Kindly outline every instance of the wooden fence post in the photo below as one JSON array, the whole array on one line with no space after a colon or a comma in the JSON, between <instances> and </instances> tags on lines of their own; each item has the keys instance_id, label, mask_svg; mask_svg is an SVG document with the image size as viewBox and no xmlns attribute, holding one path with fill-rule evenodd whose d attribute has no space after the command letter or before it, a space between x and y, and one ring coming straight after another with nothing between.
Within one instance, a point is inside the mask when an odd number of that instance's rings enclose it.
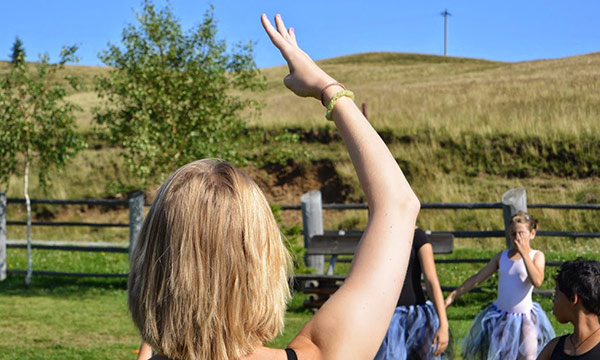
<instances>
[{"instance_id":1,"label":"wooden fence post","mask_svg":"<svg viewBox=\"0 0 600 360\"><path fill-rule=\"evenodd\" d=\"M6 249L7 242L6 219L6 203L7 205L6 195L4 192L0 192L0 281L5 280L7 275Z\"/></svg>"},{"instance_id":2,"label":"wooden fence post","mask_svg":"<svg viewBox=\"0 0 600 360\"><path fill-rule=\"evenodd\" d=\"M131 252L133 248L141 230L143 219L143 210L145 199L143 191L139 191L132 194L131 195L128 201L129 205L129 256L131 256Z\"/></svg>"},{"instance_id":3,"label":"wooden fence post","mask_svg":"<svg viewBox=\"0 0 600 360\"><path fill-rule=\"evenodd\" d=\"M503 214L505 229L506 242L507 248L510 248L510 242L509 227L511 218L519 211L523 211L527 212L527 203L526 190L522 188L518 188L516 189L512 189L508 191L502 195L502 200Z\"/></svg>"},{"instance_id":4,"label":"wooden fence post","mask_svg":"<svg viewBox=\"0 0 600 360\"><path fill-rule=\"evenodd\" d=\"M317 190L303 194L301 197L301 201L302 217L304 233L304 247L308 249L312 236L324 234L323 226L322 205L322 199L321 192ZM323 274L324 268L324 255L308 255L305 260L307 267L315 268L318 274Z\"/></svg>"}]
</instances>

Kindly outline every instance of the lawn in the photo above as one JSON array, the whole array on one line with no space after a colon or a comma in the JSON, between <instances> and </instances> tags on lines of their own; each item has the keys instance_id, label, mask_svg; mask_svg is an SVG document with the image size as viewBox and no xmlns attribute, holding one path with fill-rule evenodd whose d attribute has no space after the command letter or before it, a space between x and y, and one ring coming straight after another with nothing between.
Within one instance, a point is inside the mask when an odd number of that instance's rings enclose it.
<instances>
[{"instance_id":1,"label":"lawn","mask_svg":"<svg viewBox=\"0 0 600 360\"><path fill-rule=\"evenodd\" d=\"M12 274L0 284L0 359L135 359L139 338L127 313L126 279L55 278L34 275L31 287L24 286L24 275ZM127 254L92 254L34 250L34 265L36 269L97 272L101 270L120 273L127 271ZM485 286L483 293L470 293L461 298L449 309L448 314L456 352L460 351L460 341L465 335L472 320L478 312L495 298L496 279L492 278ZM283 348L313 315L302 308L303 296L297 293L288 306L285 332L269 344L274 347ZM439 264L438 270L442 284L455 285L469 276L481 265L475 264ZM539 302L547 313L558 335L569 332L570 326L558 324L551 313L552 299L535 296L534 300ZM457 249L454 254L444 257L472 257L485 258L494 253L490 250ZM25 251L9 249L8 260L13 268L23 268L25 264ZM553 288L552 275L556 269L548 267L543 288ZM546 253L548 260L571 258L577 254L560 254Z\"/></svg>"}]
</instances>

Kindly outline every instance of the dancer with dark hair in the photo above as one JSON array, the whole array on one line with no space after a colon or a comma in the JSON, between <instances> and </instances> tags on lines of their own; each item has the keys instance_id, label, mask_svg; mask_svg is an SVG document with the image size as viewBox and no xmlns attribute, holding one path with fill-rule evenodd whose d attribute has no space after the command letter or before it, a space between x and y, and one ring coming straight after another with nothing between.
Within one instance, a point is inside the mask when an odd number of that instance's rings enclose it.
<instances>
[{"instance_id":1,"label":"dancer with dark hair","mask_svg":"<svg viewBox=\"0 0 600 360\"><path fill-rule=\"evenodd\" d=\"M557 320L561 323L572 323L574 329L573 333L556 338L547 344L537 360L595 360L600 359L600 325L598 317L600 316L600 262L580 258L576 260L564 262L555 278L556 284L555 290L553 312Z\"/></svg>"}]
</instances>

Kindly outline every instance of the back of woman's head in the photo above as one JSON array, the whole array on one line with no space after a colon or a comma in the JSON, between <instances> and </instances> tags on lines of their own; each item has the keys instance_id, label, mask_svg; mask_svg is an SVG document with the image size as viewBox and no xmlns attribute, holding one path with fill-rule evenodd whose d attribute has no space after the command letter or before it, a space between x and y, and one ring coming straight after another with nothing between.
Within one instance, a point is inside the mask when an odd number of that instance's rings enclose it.
<instances>
[{"instance_id":1,"label":"back of woman's head","mask_svg":"<svg viewBox=\"0 0 600 360\"><path fill-rule=\"evenodd\" d=\"M573 300L575 294L577 294L585 309L592 313L600 316L600 262L592 260L587 260L579 257L578 259L564 262L555 277L556 282L558 289L564 293L568 299Z\"/></svg>"},{"instance_id":2,"label":"back of woman's head","mask_svg":"<svg viewBox=\"0 0 600 360\"><path fill-rule=\"evenodd\" d=\"M227 162L210 159L190 163L177 170L161 187L145 220L138 240L132 253L129 281L129 306L133 319L143 338L156 351L172 359L231 359L241 357L275 336L282 329L286 302L289 296L287 277L290 266L290 261L275 220L267 202L257 185L245 174Z\"/></svg>"}]
</instances>

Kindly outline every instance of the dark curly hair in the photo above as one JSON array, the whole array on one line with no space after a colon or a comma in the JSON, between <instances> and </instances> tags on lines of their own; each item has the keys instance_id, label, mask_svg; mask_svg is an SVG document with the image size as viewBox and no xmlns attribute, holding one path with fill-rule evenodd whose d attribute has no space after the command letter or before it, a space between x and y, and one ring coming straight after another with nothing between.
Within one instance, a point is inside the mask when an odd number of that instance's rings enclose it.
<instances>
[{"instance_id":1,"label":"dark curly hair","mask_svg":"<svg viewBox=\"0 0 600 360\"><path fill-rule=\"evenodd\" d=\"M589 311L600 316L600 262L591 260L587 260L580 257L576 260L564 262L555 277L555 279L558 289L566 295L572 301L575 293L576 293L581 300L584 307Z\"/></svg>"}]
</instances>

